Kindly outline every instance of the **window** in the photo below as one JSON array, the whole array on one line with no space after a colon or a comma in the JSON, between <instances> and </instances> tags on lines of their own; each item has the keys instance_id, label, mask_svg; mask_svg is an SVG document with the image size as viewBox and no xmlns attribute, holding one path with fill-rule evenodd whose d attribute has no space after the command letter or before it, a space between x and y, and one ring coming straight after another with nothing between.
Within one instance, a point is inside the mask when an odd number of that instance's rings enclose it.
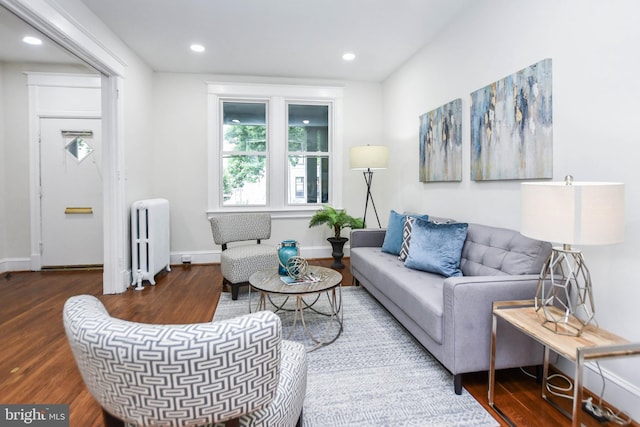
<instances>
[{"instance_id":1,"label":"window","mask_svg":"<svg viewBox=\"0 0 640 427\"><path fill-rule=\"evenodd\" d=\"M223 206L248 205L255 205L262 206L266 205L266 196L267 182L266 178L267 166L267 137L266 106L265 102L234 102L222 101L222 158Z\"/></svg>"},{"instance_id":2,"label":"window","mask_svg":"<svg viewBox=\"0 0 640 427\"><path fill-rule=\"evenodd\" d=\"M318 206L327 203L341 205L342 167L341 151L342 143L342 88L280 85L210 84L209 88L209 212L258 211L269 211L276 215L289 216L317 210Z\"/></svg>"},{"instance_id":3,"label":"window","mask_svg":"<svg viewBox=\"0 0 640 427\"><path fill-rule=\"evenodd\" d=\"M329 105L312 105L288 104L288 163L290 182L296 186L293 191L288 191L288 204L307 204L328 203L330 178L329 173L330 160L329 143ZM298 187L300 180L304 191L301 197Z\"/></svg>"}]
</instances>

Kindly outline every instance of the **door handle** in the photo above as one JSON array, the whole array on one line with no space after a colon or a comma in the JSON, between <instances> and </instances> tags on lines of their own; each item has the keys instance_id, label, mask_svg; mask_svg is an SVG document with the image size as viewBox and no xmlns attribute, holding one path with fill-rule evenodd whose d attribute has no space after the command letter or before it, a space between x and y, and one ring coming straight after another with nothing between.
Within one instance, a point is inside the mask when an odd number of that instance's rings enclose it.
<instances>
[{"instance_id":1,"label":"door handle","mask_svg":"<svg viewBox=\"0 0 640 427\"><path fill-rule=\"evenodd\" d=\"M90 207L67 207L65 210L65 214L93 214L93 209Z\"/></svg>"}]
</instances>

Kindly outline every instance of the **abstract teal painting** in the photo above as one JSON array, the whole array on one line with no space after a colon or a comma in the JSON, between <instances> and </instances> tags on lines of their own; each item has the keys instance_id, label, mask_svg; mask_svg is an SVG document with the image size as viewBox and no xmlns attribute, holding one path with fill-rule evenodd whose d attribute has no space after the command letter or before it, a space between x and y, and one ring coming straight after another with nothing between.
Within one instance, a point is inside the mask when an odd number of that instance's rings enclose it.
<instances>
[{"instance_id":1,"label":"abstract teal painting","mask_svg":"<svg viewBox=\"0 0 640 427\"><path fill-rule=\"evenodd\" d=\"M553 127L552 108L552 59L545 59L472 93L470 111L471 131L471 179L476 181L487 180L503 180L552 178Z\"/></svg>"},{"instance_id":2,"label":"abstract teal painting","mask_svg":"<svg viewBox=\"0 0 640 427\"><path fill-rule=\"evenodd\" d=\"M461 181L462 177L462 104L461 99L457 99L420 116L419 141L419 176L420 182L454 181Z\"/></svg>"}]
</instances>

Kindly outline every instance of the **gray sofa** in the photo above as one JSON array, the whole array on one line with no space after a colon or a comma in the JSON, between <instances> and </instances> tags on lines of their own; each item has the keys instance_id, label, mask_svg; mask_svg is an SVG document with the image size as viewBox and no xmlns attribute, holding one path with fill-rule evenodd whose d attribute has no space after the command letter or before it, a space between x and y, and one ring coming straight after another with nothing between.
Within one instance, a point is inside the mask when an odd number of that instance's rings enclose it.
<instances>
[{"instance_id":1,"label":"gray sofa","mask_svg":"<svg viewBox=\"0 0 640 427\"><path fill-rule=\"evenodd\" d=\"M354 279L379 301L454 377L455 394L462 394L462 374L489 369L493 301L532 299L535 295L539 273L551 250L551 244L527 238L516 231L476 224L469 224L466 238L463 246L460 266L463 276L446 278L436 274L407 268L398 256L382 252L381 248L385 235L386 229L370 229L352 230L350 238L350 264ZM542 364L542 347L507 324L499 323L500 337L496 351L496 368L500 369Z\"/></svg>"}]
</instances>

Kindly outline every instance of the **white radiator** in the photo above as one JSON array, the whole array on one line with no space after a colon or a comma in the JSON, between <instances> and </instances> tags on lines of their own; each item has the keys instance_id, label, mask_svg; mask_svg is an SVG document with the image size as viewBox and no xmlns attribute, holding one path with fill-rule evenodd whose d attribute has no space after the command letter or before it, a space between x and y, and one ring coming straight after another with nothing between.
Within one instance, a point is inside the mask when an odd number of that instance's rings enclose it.
<instances>
[{"instance_id":1,"label":"white radiator","mask_svg":"<svg viewBox=\"0 0 640 427\"><path fill-rule=\"evenodd\" d=\"M137 284L136 290L143 289L142 281L146 280L155 285L154 276L164 268L170 272L170 239L169 202L165 199L149 199L133 202L131 210L132 252L132 270L133 284Z\"/></svg>"}]
</instances>

